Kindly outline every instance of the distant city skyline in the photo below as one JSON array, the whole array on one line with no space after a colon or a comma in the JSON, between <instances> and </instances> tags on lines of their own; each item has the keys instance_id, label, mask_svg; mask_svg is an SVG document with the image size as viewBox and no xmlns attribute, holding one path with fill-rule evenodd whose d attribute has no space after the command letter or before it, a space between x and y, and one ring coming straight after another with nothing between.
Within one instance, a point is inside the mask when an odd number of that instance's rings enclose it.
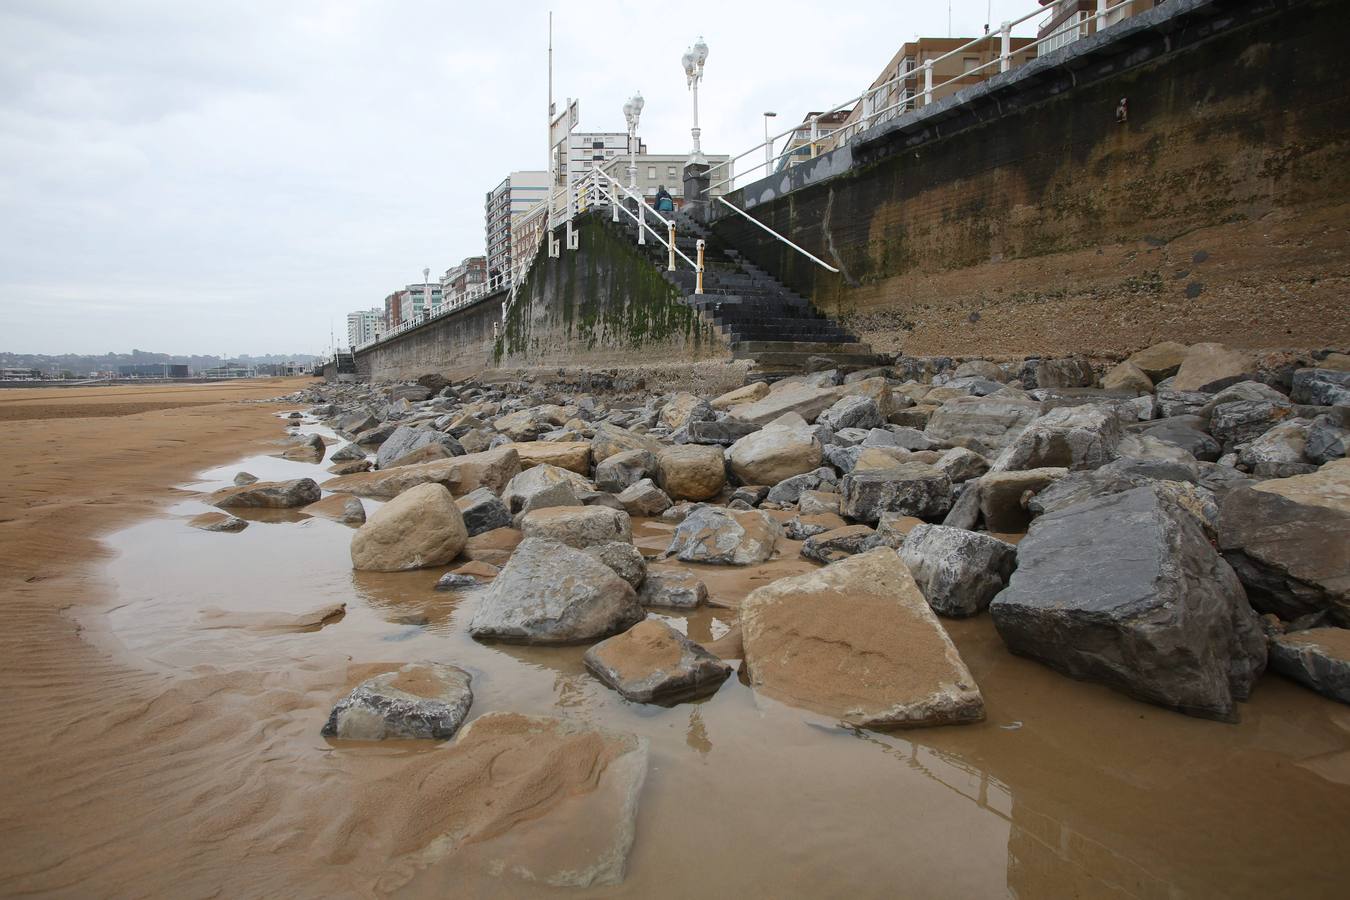
<instances>
[{"instance_id":1,"label":"distant city skyline","mask_svg":"<svg viewBox=\"0 0 1350 900\"><path fill-rule=\"evenodd\" d=\"M483 197L511 171L545 168L546 3L505 2L480 11L427 2L378 3L373 0L103 4L68 0L11 0L0 13L0 212L8 237L0 246L0 352L104 354L111 347L160 347L179 355L220 355L241 347L251 354L319 353L345 341L347 312L377 306L389 292L483 252ZM643 6L602 0L580 10L558 7L554 16L555 100L579 96L582 131L623 131L622 103L637 89L647 98L639 130L651 154L689 150L690 102L678 60L701 32L711 49L699 102L705 152L737 154L762 139L763 111L776 111L775 130L787 129L806 112L858 94L906 39L948 33L946 9L926 4L858 3L830 9L826 28L817 4L775 3L770 20L759 4L726 5L702 27L680 16L658 23ZM1032 2L955 2L951 31L972 36L1035 7ZM1034 33L1035 19L1017 33Z\"/></svg>"}]
</instances>

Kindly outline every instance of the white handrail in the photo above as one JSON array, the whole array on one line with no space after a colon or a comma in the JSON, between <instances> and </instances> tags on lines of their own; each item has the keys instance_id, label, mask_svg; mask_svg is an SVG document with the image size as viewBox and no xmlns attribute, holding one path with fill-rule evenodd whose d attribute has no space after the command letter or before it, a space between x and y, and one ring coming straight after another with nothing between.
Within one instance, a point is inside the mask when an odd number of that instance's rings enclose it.
<instances>
[{"instance_id":1,"label":"white handrail","mask_svg":"<svg viewBox=\"0 0 1350 900\"><path fill-rule=\"evenodd\" d=\"M651 215L667 226L667 234L674 234L675 223L662 217L658 212L645 208L646 204L640 196L619 185L624 191L626 195L636 200L642 210L641 214L634 213L617 200L612 190L607 189L602 185L597 186L607 193L612 204L651 232L661 244L684 260L697 272L700 268L696 262L688 256L675 245L662 236L659 231L645 222L645 215ZM600 173L617 185L618 181L606 173Z\"/></svg>"},{"instance_id":2,"label":"white handrail","mask_svg":"<svg viewBox=\"0 0 1350 900\"><path fill-rule=\"evenodd\" d=\"M743 217L779 240L788 245L832 273L838 273L839 269L825 262L782 235L778 233L766 225L732 204L723 197L718 195L717 200Z\"/></svg>"},{"instance_id":3,"label":"white handrail","mask_svg":"<svg viewBox=\"0 0 1350 900\"><path fill-rule=\"evenodd\" d=\"M772 161L777 161L807 146L813 150L823 139L838 136L839 143L850 138L891 110L912 103L930 105L935 91L997 64L1002 72L1011 67L1014 53L1005 46L1011 39L1011 29L1037 16L1053 12L1053 8L1038 7L1014 19L1002 23L998 29L972 39L949 51L925 61L924 65L904 70L891 79L868 88L858 95L812 116L807 120L756 144L747 150L709 169L709 174L759 151L786 136L799 134L808 124L812 131L809 142L778 155ZM925 83L912 97L883 109L861 115L859 121L825 134L819 132L820 118L847 109L856 109L870 97L898 82L918 77L921 73L926 76ZM987 41L1005 42L999 53L990 61L936 85L931 82L931 71L938 65ZM1021 54L1059 36L1093 22L1098 32L1105 27L1105 18L1111 13L1134 2L1134 0L1098 0L1096 9L1088 19L1072 22L1017 49L1016 53ZM770 164L766 161L709 186L708 193L715 187L726 185Z\"/></svg>"}]
</instances>

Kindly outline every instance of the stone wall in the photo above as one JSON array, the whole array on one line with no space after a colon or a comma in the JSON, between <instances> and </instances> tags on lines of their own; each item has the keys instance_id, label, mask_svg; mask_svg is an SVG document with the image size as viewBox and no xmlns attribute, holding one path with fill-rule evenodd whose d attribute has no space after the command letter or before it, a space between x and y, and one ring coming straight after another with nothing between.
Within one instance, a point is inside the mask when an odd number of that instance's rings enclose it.
<instances>
[{"instance_id":1,"label":"stone wall","mask_svg":"<svg viewBox=\"0 0 1350 900\"><path fill-rule=\"evenodd\" d=\"M1344 312L1350 291L1350 57L1343 48L1344 3L1331 0L1175 0L965 92L970 103L943 101L875 129L841 151L752 186L729 199L842 270L834 276L729 212L714 225L719 234L881 350L989 356L1074 352L1111 357L1162 340L1215 340L1256 350L1350 345L1350 318ZM1115 114L1122 97L1128 106L1124 123Z\"/></svg>"},{"instance_id":2,"label":"stone wall","mask_svg":"<svg viewBox=\"0 0 1350 900\"><path fill-rule=\"evenodd\" d=\"M456 379L492 369L564 365L616 366L731 359L726 340L693 309L681 303L677 292L628 238L594 212L577 219L579 248L550 259L542 249L502 324L507 293L492 295L467 308L356 353L358 370L371 381L408 379L436 371Z\"/></svg>"},{"instance_id":3,"label":"stone wall","mask_svg":"<svg viewBox=\"0 0 1350 900\"><path fill-rule=\"evenodd\" d=\"M574 364L613 365L731 358L727 342L694 309L682 303L676 288L664 279L658 267L600 213L590 213L577 219L578 251L562 250L559 258L538 257L507 316L502 336L495 349L495 362L501 367Z\"/></svg>"}]
</instances>

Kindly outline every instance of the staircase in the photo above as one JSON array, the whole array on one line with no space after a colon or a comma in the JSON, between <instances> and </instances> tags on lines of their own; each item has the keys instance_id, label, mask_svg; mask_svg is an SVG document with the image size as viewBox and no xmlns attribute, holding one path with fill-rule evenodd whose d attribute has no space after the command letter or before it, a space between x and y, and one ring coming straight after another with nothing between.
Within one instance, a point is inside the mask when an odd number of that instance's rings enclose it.
<instances>
[{"instance_id":1,"label":"staircase","mask_svg":"<svg viewBox=\"0 0 1350 900\"><path fill-rule=\"evenodd\" d=\"M734 359L754 359L757 369L769 374L827 367L865 368L884 363L869 347L766 272L748 261L736 250L728 246L685 212L662 213L676 223L676 246L691 259L697 259L697 239L705 240L703 294L695 294L696 275L682 259L674 272L667 271L667 248L649 235L643 248L667 280L681 290L683 302L697 309L729 339ZM626 217L622 223L610 225L623 230L629 239L636 241L637 224Z\"/></svg>"}]
</instances>

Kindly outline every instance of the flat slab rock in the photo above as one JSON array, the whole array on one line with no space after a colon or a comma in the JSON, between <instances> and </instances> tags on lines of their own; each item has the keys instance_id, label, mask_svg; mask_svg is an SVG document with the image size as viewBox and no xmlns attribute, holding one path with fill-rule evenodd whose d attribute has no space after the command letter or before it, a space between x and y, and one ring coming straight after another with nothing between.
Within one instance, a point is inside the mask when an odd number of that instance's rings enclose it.
<instances>
[{"instance_id":1,"label":"flat slab rock","mask_svg":"<svg viewBox=\"0 0 1350 900\"><path fill-rule=\"evenodd\" d=\"M319 500L321 495L320 487L313 479L304 478L281 482L257 482L245 485L226 488L215 492L207 499L210 504L219 508L293 508L302 507Z\"/></svg>"},{"instance_id":2,"label":"flat slab rock","mask_svg":"<svg viewBox=\"0 0 1350 900\"><path fill-rule=\"evenodd\" d=\"M988 608L1008 649L1038 660L1074 678L1100 682L1140 699L1196 716L1233 721L1237 716L1236 701L1246 698L1266 663L1265 640L1237 576L1212 546L1194 517L1156 486L1143 486L1124 492L1081 502L1037 518L1017 548L1017 569Z\"/></svg>"},{"instance_id":3,"label":"flat slab rock","mask_svg":"<svg viewBox=\"0 0 1350 900\"><path fill-rule=\"evenodd\" d=\"M636 702L668 705L712 694L731 673L731 667L663 621L649 618L621 634L607 639L591 647L582 658L586 668L600 680L626 698Z\"/></svg>"},{"instance_id":4,"label":"flat slab rock","mask_svg":"<svg viewBox=\"0 0 1350 900\"><path fill-rule=\"evenodd\" d=\"M1270 668L1297 681L1330 698L1350 704L1350 628L1315 628L1277 636L1270 643Z\"/></svg>"},{"instance_id":5,"label":"flat slab rock","mask_svg":"<svg viewBox=\"0 0 1350 900\"><path fill-rule=\"evenodd\" d=\"M471 675L455 666L427 663L406 665L397 670L378 675L363 682L334 706L321 733L326 736L351 740L381 740L394 738L443 740L452 737L458 730L472 705Z\"/></svg>"},{"instance_id":6,"label":"flat slab rock","mask_svg":"<svg viewBox=\"0 0 1350 900\"><path fill-rule=\"evenodd\" d=\"M678 526L665 553L682 561L737 565L752 565L764 562L772 556L782 533L782 527L765 513L757 510L738 511L702 505L689 514Z\"/></svg>"},{"instance_id":7,"label":"flat slab rock","mask_svg":"<svg viewBox=\"0 0 1350 900\"><path fill-rule=\"evenodd\" d=\"M739 611L749 684L770 697L863 727L911 727L975 722L984 718L983 699L973 678L899 556L890 548L877 548L804 575L779 579L748 594Z\"/></svg>"}]
</instances>

